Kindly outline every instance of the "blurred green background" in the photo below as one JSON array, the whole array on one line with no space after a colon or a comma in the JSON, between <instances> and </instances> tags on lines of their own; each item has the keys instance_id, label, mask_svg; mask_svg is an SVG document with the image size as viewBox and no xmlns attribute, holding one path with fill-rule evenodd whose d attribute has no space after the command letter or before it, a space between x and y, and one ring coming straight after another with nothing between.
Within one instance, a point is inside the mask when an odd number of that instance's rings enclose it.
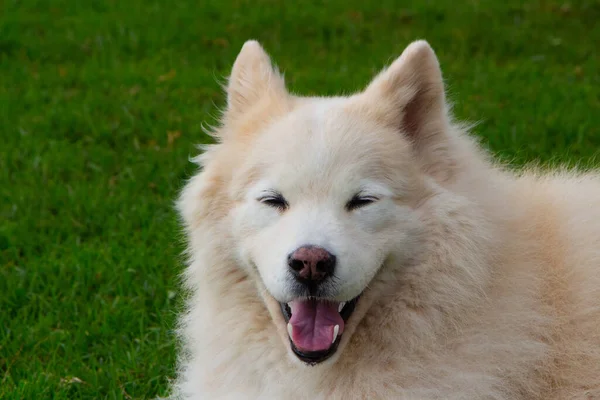
<instances>
[{"instance_id":1,"label":"blurred green background","mask_svg":"<svg viewBox=\"0 0 600 400\"><path fill-rule=\"evenodd\" d=\"M175 346L172 330L181 302L177 274L182 270L182 240L172 205L183 182L196 169L187 159L196 154L194 145L208 140L201 131L201 122L211 123L224 99L219 87L245 39L258 38L284 71L291 90L306 94L344 94L363 88L376 71L396 57L411 40L424 37L437 50L457 117L480 123L474 131L496 154L517 165L535 161L595 166L600 144L600 22L600 1L394 1L332 0L324 2L260 0L148 1L0 0L0 399L150 398L166 394L168 379L174 376Z\"/></svg>"}]
</instances>

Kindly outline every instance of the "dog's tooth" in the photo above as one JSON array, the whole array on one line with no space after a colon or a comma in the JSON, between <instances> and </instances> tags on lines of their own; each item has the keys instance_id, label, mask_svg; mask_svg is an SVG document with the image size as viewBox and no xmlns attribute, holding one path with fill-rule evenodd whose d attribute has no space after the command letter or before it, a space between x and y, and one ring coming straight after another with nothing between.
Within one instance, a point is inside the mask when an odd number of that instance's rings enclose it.
<instances>
[{"instance_id":1,"label":"dog's tooth","mask_svg":"<svg viewBox=\"0 0 600 400\"><path fill-rule=\"evenodd\" d=\"M341 312L344 307L346 303L347 302L340 302L338 308L338 312Z\"/></svg>"},{"instance_id":2,"label":"dog's tooth","mask_svg":"<svg viewBox=\"0 0 600 400\"><path fill-rule=\"evenodd\" d=\"M339 331L339 325L335 325L333 334L332 343L332 345L335 341L338 335Z\"/></svg>"},{"instance_id":3,"label":"dog's tooth","mask_svg":"<svg viewBox=\"0 0 600 400\"><path fill-rule=\"evenodd\" d=\"M291 323L288 322L287 327L287 329L290 339L292 339L292 335L293 329Z\"/></svg>"}]
</instances>

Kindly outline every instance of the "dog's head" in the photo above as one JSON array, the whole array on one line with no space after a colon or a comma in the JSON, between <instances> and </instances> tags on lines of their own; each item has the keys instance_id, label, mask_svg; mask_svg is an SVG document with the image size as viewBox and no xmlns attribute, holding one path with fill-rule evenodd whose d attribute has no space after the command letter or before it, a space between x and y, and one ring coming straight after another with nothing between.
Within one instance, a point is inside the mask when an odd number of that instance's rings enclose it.
<instances>
[{"instance_id":1,"label":"dog's head","mask_svg":"<svg viewBox=\"0 0 600 400\"><path fill-rule=\"evenodd\" d=\"M217 135L220 143L208 152L204 160L206 188L218 185L219 190L206 189L201 195L211 197L205 211L207 218L218 218L231 240L237 264L254 279L286 343L297 358L311 364L318 363L341 351L366 309L372 290L383 290L384 284L375 279L385 268L406 268L423 254L421 239L426 226L418 207L435 192L435 183L452 178L453 163L448 154L448 122L442 77L436 56L429 45L422 41L412 43L391 66L378 75L364 91L349 97L307 98L292 95L286 89L281 75L274 69L268 56L256 41L245 43L234 65L227 89L228 103ZM196 201L184 197L182 204Z\"/></svg>"}]
</instances>

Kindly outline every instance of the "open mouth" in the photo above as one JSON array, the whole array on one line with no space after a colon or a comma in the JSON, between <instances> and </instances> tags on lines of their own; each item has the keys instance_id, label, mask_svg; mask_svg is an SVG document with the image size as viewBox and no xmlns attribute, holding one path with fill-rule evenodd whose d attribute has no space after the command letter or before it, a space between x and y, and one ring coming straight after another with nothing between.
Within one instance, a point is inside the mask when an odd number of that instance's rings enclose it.
<instances>
[{"instance_id":1,"label":"open mouth","mask_svg":"<svg viewBox=\"0 0 600 400\"><path fill-rule=\"evenodd\" d=\"M295 300L288 303L279 303L287 326L288 333L292 350L300 360L312 365L322 362L332 356L337 349L346 323L352 314L359 299L360 295L349 301L345 302L338 302L316 298L308 298Z\"/></svg>"}]
</instances>

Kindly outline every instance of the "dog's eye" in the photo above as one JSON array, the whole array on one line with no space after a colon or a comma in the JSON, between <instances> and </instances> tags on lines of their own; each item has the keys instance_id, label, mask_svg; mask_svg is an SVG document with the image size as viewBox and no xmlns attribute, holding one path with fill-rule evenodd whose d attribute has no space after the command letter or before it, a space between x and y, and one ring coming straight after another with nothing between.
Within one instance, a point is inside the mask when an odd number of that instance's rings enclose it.
<instances>
[{"instance_id":1,"label":"dog's eye","mask_svg":"<svg viewBox=\"0 0 600 400\"><path fill-rule=\"evenodd\" d=\"M260 202L266 205L277 209L282 211L288 208L288 204L286 200L284 199L282 195L278 194L273 194L275 195L269 195L258 199Z\"/></svg>"},{"instance_id":2,"label":"dog's eye","mask_svg":"<svg viewBox=\"0 0 600 400\"><path fill-rule=\"evenodd\" d=\"M347 210L350 211L366 206L378 200L378 198L373 196L369 196L355 195L346 205Z\"/></svg>"}]
</instances>

